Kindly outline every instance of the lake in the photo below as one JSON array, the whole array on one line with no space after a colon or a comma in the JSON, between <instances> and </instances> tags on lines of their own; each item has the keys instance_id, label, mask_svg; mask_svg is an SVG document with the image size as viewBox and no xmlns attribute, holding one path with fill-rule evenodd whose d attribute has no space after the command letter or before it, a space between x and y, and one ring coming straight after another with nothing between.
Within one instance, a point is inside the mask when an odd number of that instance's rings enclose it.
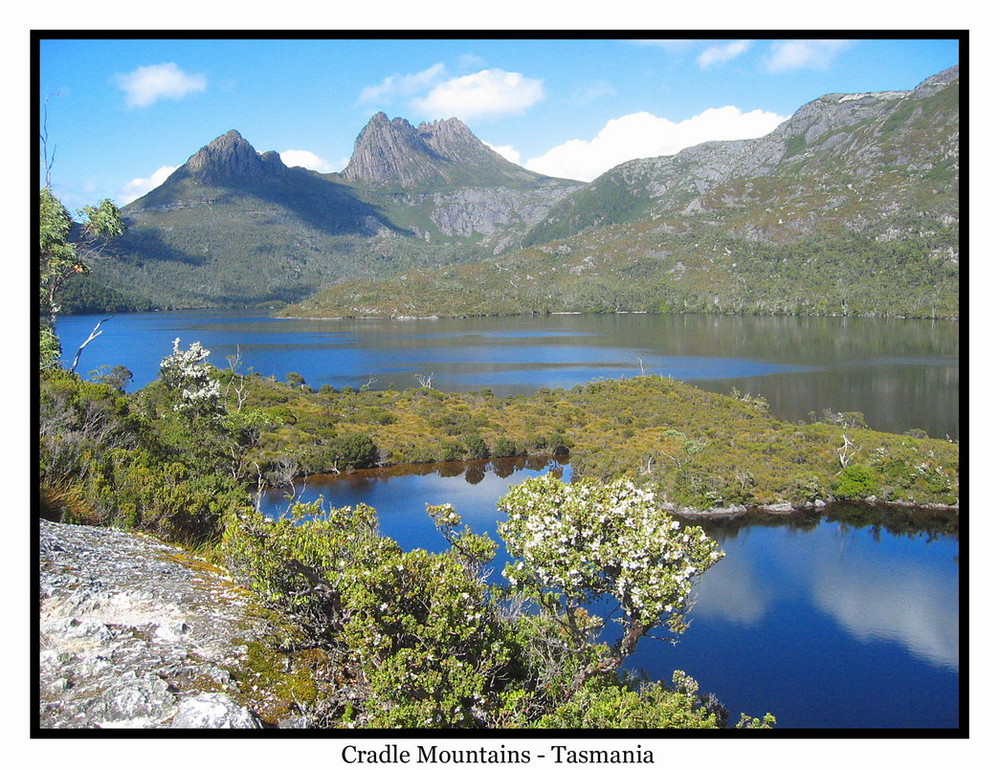
<instances>
[{"instance_id":1,"label":"lake","mask_svg":"<svg viewBox=\"0 0 1000 770\"><path fill-rule=\"evenodd\" d=\"M788 420L807 420L825 410L863 412L871 428L895 432L918 428L935 437L959 439L959 326L956 322L867 319L686 315L573 315L409 321L291 320L252 316L240 311L188 311L114 316L102 325L102 334L84 350L77 370L83 375L103 365L124 365L135 374L132 390L156 378L160 360L172 350L172 340L179 337L183 348L198 340L212 352L211 362L226 368L228 356L241 355L243 370L284 379L289 372L299 373L314 390L323 385L401 389L418 386L418 377L432 377L432 387L448 392L489 388L498 395L528 394L542 387L569 387L598 378L618 378L653 372L728 395L733 388L766 398L774 414ZM60 317L57 328L68 365L101 316Z\"/></svg>"},{"instance_id":2,"label":"lake","mask_svg":"<svg viewBox=\"0 0 1000 770\"><path fill-rule=\"evenodd\" d=\"M714 692L730 711L733 724L742 712L759 717L769 710L779 719L778 728L821 729L918 729L957 728L959 716L959 547L956 516L837 503L822 515L757 515L728 520L697 520L727 553L697 584L690 627L676 645L646 638L625 665L629 670L644 670L651 678L669 680L675 668L697 678L703 692ZM554 472L569 480L570 468L547 460L524 459L447 463L329 476L312 476L295 490L298 499L311 502L321 496L334 508L366 502L378 511L382 532L409 548L443 551L447 546L425 511L425 505L451 502L473 530L496 537L497 500L511 486L537 474ZM276 517L288 506L285 490L270 490L262 500L262 511ZM507 557L502 549L490 567L497 581Z\"/></svg>"},{"instance_id":3,"label":"lake","mask_svg":"<svg viewBox=\"0 0 1000 770\"><path fill-rule=\"evenodd\" d=\"M728 394L733 388L766 398L777 417L805 421L826 410L863 412L871 428L898 432L917 427L936 437L960 438L959 326L951 322L851 319L644 315L590 315L415 321L284 321L225 310L118 315L102 325L103 333L84 350L78 370L85 375L103 365L124 365L134 373L133 390L153 380L177 336L184 347L197 340L212 351L211 361L222 368L238 352L243 369L282 379L291 371L302 375L310 386L408 388L429 377L435 389L461 391L489 388L499 396L653 372ZM703 524L728 555L701 579L691 627L675 646L646 639L627 665L661 679L681 668L726 704L733 715L775 713L782 728L956 728L959 720L959 540L955 522L904 521L898 511L836 505L822 515L752 518ZM303 499L321 495L336 507L366 502L377 509L383 531L408 548L442 549L444 544L424 511L425 503L453 503L473 530L494 533L498 515L495 503L510 485L538 473L569 471L535 460L408 467L308 479ZM101 317L60 318L58 328L67 363ZM262 503L274 515L287 503L281 490L271 490Z\"/></svg>"}]
</instances>

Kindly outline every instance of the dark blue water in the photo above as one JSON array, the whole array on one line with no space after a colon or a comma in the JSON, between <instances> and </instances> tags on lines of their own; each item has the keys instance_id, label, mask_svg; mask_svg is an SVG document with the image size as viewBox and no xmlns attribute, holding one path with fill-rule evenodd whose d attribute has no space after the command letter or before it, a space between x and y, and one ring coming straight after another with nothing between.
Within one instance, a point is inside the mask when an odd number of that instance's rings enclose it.
<instances>
[{"instance_id":1,"label":"dark blue water","mask_svg":"<svg viewBox=\"0 0 1000 770\"><path fill-rule=\"evenodd\" d=\"M953 535L930 536L925 532L892 532L883 526L839 523L837 505L827 515L770 519L742 526L737 522L703 524L727 555L700 580L690 626L677 645L645 639L626 667L669 681L676 668L698 679L702 692L714 692L732 713L732 723L743 712L757 717L771 711L784 729L957 728L959 716L959 596L958 539ZM474 531L496 536L497 500L510 486L540 473L555 472L568 476L568 468L539 461L528 464L497 461L406 468L398 476L375 472L310 479L300 497L308 501L321 496L335 507L365 502L377 509L383 532L407 547L441 551L447 547L425 512L425 504L452 503ZM263 510L276 514L288 504L282 493L274 490L264 498ZM502 549L493 567L493 579L499 580L505 556Z\"/></svg>"},{"instance_id":2,"label":"dark blue water","mask_svg":"<svg viewBox=\"0 0 1000 770\"><path fill-rule=\"evenodd\" d=\"M281 380L294 371L316 390L322 385L403 389L417 386L421 377L442 391L466 391L490 388L499 396L534 393L540 387L567 388L599 378L631 377L644 372L670 376L725 395L734 389L765 397L775 415L788 420L816 419L825 410L863 412L872 428L897 432L919 427L933 436L959 438L958 324L942 322L858 319L645 315L591 315L410 321L340 321L281 320L222 310L122 315L103 323L101 335L84 350L77 370L84 376L102 366L123 365L134 373L133 390L158 377L160 359L169 354L176 337L185 348L197 340L212 352L210 362L224 369L234 355L241 358L241 369ZM61 317L57 327L68 365L101 316Z\"/></svg>"}]
</instances>

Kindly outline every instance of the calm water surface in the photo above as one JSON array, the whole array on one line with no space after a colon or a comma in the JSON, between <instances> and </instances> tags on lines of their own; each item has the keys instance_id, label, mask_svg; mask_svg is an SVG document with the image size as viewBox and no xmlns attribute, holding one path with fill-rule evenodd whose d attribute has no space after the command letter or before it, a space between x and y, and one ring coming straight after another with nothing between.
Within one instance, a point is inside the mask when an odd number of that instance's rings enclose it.
<instances>
[{"instance_id":1,"label":"calm water surface","mask_svg":"<svg viewBox=\"0 0 1000 770\"><path fill-rule=\"evenodd\" d=\"M741 712L759 716L772 711L783 728L954 728L958 726L959 586L957 523L943 516L915 522L896 509L865 509L837 504L824 515L746 517L721 522L699 521L726 552L726 557L699 580L690 626L677 645L646 639L627 665L669 682L675 668L697 678L703 692L715 692L731 711L733 724ZM425 512L425 504L453 503L473 530L496 536L497 500L511 486L539 473L556 472L568 480L570 468L540 460L440 464L312 478L295 492L306 502L321 497L336 507L364 502L377 508L383 532L407 547L441 551L447 547ZM289 504L283 491L273 490L262 500L262 510L276 516ZM502 550L491 567L497 581L507 556Z\"/></svg>"},{"instance_id":2,"label":"calm water surface","mask_svg":"<svg viewBox=\"0 0 1000 770\"><path fill-rule=\"evenodd\" d=\"M83 375L103 365L123 364L134 373L133 389L157 377L159 361L172 350L172 340L179 337L184 348L196 340L212 351L211 362L225 368L228 357L240 353L244 369L283 380L290 371L301 374L314 389L323 385L405 389L418 385L417 377L432 377L432 386L448 392L490 388L498 395L532 393L540 387L569 387L598 378L619 378L652 371L728 395L734 387L766 398L777 416L790 420L809 419L826 409L863 412L871 428L899 432L919 427L933 436L959 438L958 324L950 322L828 318L783 318L692 315L590 315L409 321L333 321L272 319L231 311L189 311L116 316L102 325L102 335L84 350L78 369ZM61 317L57 326L68 363L99 320L98 316Z\"/></svg>"}]
</instances>

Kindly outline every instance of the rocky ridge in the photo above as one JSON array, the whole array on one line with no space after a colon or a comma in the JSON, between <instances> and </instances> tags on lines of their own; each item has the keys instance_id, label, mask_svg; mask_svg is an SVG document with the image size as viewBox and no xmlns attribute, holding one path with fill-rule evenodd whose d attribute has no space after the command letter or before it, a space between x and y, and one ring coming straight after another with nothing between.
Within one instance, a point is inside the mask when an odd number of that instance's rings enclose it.
<instances>
[{"instance_id":1,"label":"rocky ridge","mask_svg":"<svg viewBox=\"0 0 1000 770\"><path fill-rule=\"evenodd\" d=\"M268 691L246 685L248 648L268 638L274 627L267 614L220 569L150 537L98 527L68 525L40 520L39 549L40 585L39 728L260 728L265 724L260 715L272 712L275 705Z\"/></svg>"},{"instance_id":2,"label":"rocky ridge","mask_svg":"<svg viewBox=\"0 0 1000 770\"><path fill-rule=\"evenodd\" d=\"M422 123L415 127L402 117L390 119L383 111L371 118L356 140L352 156L342 175L348 182L410 189L434 186L473 183L478 186L556 184L560 181L527 170L508 161L479 140L461 120L454 118Z\"/></svg>"},{"instance_id":3,"label":"rocky ridge","mask_svg":"<svg viewBox=\"0 0 1000 770\"><path fill-rule=\"evenodd\" d=\"M277 177L287 169L277 152L271 151L260 154L235 130L231 130L217 138L194 154L185 164L185 168L188 173L207 183L219 182L231 177Z\"/></svg>"},{"instance_id":4,"label":"rocky ridge","mask_svg":"<svg viewBox=\"0 0 1000 770\"><path fill-rule=\"evenodd\" d=\"M526 236L525 243L534 244L578 233L587 227L635 221L687 207L686 213L700 213L714 205L704 197L734 182L745 182L788 173L790 183L801 184L809 195L830 186L843 187L845 178L867 185L896 166L911 172L926 172L939 162L950 168L958 165L958 113L946 110L930 119L943 140L914 144L914 135L896 130L925 116L921 103L960 79L959 67L953 67L924 80L912 90L848 94L831 93L807 103L769 134L753 139L706 142L680 151L674 155L630 160L611 169L582 190L563 199L547 214L544 221ZM867 207L876 211L889 210L900 193L898 185L884 199L872 199ZM746 201L730 198L715 207L729 210L747 205ZM629 203L615 212L605 204L613 198ZM907 183L917 187L920 177Z\"/></svg>"}]
</instances>

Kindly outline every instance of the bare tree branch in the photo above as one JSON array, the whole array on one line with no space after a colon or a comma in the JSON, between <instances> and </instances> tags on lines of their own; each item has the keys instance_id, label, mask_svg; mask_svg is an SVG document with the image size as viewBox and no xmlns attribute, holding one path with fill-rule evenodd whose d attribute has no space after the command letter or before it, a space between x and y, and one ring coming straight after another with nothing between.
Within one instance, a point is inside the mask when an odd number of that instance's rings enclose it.
<instances>
[{"instance_id":1,"label":"bare tree branch","mask_svg":"<svg viewBox=\"0 0 1000 770\"><path fill-rule=\"evenodd\" d=\"M69 370L70 372L74 372L79 362L80 357L84 348L91 342L103 333L100 329L100 325L112 318L101 319L91 332L87 339L80 345L75 355L72 365Z\"/></svg>"}]
</instances>

